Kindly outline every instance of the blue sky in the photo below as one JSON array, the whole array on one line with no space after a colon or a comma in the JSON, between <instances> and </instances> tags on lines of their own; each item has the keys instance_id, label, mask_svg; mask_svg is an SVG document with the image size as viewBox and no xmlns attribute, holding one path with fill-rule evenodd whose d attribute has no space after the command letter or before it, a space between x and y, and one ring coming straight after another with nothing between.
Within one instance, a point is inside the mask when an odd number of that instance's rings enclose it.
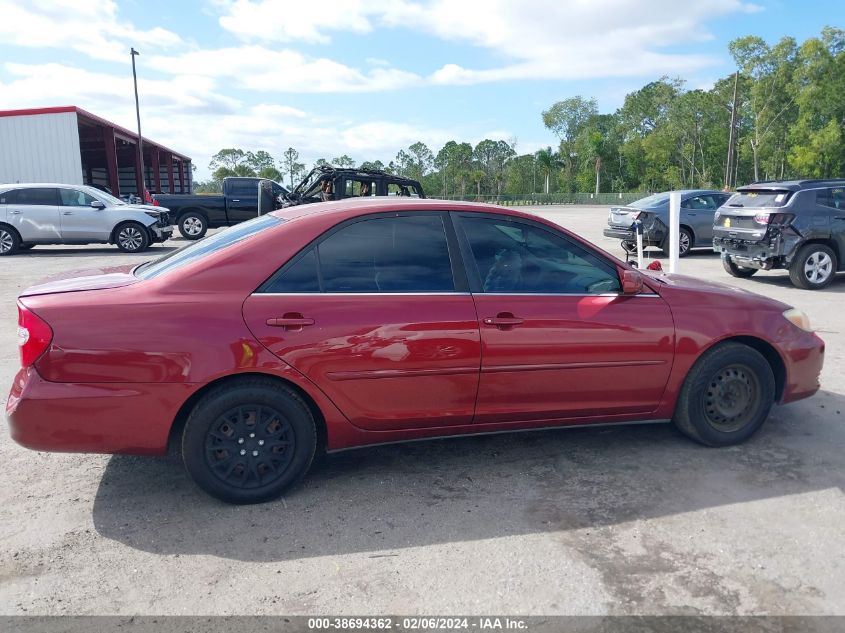
<instances>
[{"instance_id":1,"label":"blue sky","mask_svg":"<svg viewBox=\"0 0 845 633\"><path fill-rule=\"evenodd\" d=\"M193 157L199 179L207 177L209 157L222 146L268 151L279 159L287 146L296 147L305 163L346 153L356 160L391 160L399 150L420 139L435 152L449 139L475 143L484 138L515 140L520 154L556 142L542 124L541 112L557 100L578 94L597 98L601 111L612 111L621 104L625 94L665 74L685 78L689 88L706 87L734 70L726 44L735 37L754 33L772 42L788 34L800 41L818 34L825 24L842 27L842 0L457 0L325 0L309 3L280 0L210 0L203 2L82 0L0 1L0 109L75 104L132 129L135 125L129 47L138 49L139 88L144 135Z\"/></svg>"}]
</instances>

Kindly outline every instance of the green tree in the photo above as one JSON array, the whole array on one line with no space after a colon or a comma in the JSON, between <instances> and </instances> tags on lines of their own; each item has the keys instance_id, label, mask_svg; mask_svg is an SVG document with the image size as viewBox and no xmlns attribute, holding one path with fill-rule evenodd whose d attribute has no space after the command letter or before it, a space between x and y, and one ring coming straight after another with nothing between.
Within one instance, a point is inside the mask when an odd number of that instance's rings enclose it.
<instances>
[{"instance_id":1,"label":"green tree","mask_svg":"<svg viewBox=\"0 0 845 633\"><path fill-rule=\"evenodd\" d=\"M290 147L284 152L282 164L286 174L288 174L290 178L290 188L293 189L296 183L295 182L305 169L305 164L298 162L299 156L299 152L295 149Z\"/></svg>"},{"instance_id":2,"label":"green tree","mask_svg":"<svg viewBox=\"0 0 845 633\"><path fill-rule=\"evenodd\" d=\"M343 154L342 156L331 159L331 164L341 168L351 168L355 167L355 161L347 155Z\"/></svg>"},{"instance_id":3,"label":"green tree","mask_svg":"<svg viewBox=\"0 0 845 633\"><path fill-rule=\"evenodd\" d=\"M564 165L567 188L572 189L574 175L575 155L575 140L592 117L598 113L597 103L595 99L586 99L580 96L575 96L555 103L547 110L542 113L543 124L556 135L560 142L560 152Z\"/></svg>"}]
</instances>

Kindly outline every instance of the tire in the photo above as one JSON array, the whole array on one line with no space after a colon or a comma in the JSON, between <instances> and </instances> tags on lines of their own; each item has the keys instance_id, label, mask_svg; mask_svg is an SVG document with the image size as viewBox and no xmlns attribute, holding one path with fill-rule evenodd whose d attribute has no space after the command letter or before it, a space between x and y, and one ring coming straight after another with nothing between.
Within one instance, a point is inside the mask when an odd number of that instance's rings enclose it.
<instances>
[{"instance_id":1,"label":"tire","mask_svg":"<svg viewBox=\"0 0 845 633\"><path fill-rule=\"evenodd\" d=\"M694 244L692 231L684 227L680 227L679 232L679 259L689 255ZM670 253L669 250L668 237L667 237L662 250L667 257Z\"/></svg>"},{"instance_id":2,"label":"tire","mask_svg":"<svg viewBox=\"0 0 845 633\"><path fill-rule=\"evenodd\" d=\"M836 254L830 247L822 244L807 244L800 249L789 268L789 276L794 286L804 289L815 290L827 287L834 280L838 265Z\"/></svg>"},{"instance_id":3,"label":"tire","mask_svg":"<svg viewBox=\"0 0 845 633\"><path fill-rule=\"evenodd\" d=\"M151 240L148 229L141 224L136 222L127 222L120 225L115 229L114 240L120 250L129 253L137 253L146 250L150 245Z\"/></svg>"},{"instance_id":4,"label":"tire","mask_svg":"<svg viewBox=\"0 0 845 633\"><path fill-rule=\"evenodd\" d=\"M180 216L177 223L180 234L187 240L197 240L203 238L208 229L208 222L204 215L198 212L187 212Z\"/></svg>"},{"instance_id":5,"label":"tire","mask_svg":"<svg viewBox=\"0 0 845 633\"><path fill-rule=\"evenodd\" d=\"M20 250L20 238L17 232L11 227L4 225L0 225L0 256L6 256L14 254Z\"/></svg>"},{"instance_id":6,"label":"tire","mask_svg":"<svg viewBox=\"0 0 845 633\"><path fill-rule=\"evenodd\" d=\"M213 497L232 504L260 503L274 499L304 476L313 461L317 443L315 422L310 409L297 393L285 386L268 379L249 378L216 387L199 401L189 416L182 435L182 456L187 471L197 485Z\"/></svg>"},{"instance_id":7,"label":"tire","mask_svg":"<svg viewBox=\"0 0 845 633\"><path fill-rule=\"evenodd\" d=\"M754 275L759 270L755 268L741 266L734 263L729 256L726 255L722 257L723 269L732 276L738 278L748 278Z\"/></svg>"},{"instance_id":8,"label":"tire","mask_svg":"<svg viewBox=\"0 0 845 633\"><path fill-rule=\"evenodd\" d=\"M678 399L673 420L678 429L693 440L708 446L726 446L742 443L754 434L767 418L775 398L775 382L772 370L766 359L757 351L743 344L728 342L718 345L704 353L696 362L687 376Z\"/></svg>"}]
</instances>

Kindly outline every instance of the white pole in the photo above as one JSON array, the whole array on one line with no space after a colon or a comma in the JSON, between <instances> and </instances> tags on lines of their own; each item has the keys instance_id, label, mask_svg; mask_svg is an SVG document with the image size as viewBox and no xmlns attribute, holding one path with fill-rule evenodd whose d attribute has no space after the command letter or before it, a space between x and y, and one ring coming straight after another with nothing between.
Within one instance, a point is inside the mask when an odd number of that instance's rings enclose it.
<instances>
[{"instance_id":1,"label":"white pole","mask_svg":"<svg viewBox=\"0 0 845 633\"><path fill-rule=\"evenodd\" d=\"M679 228L680 214L681 196L680 192L670 192L670 199L669 230L669 272L674 273L678 272L679 255Z\"/></svg>"},{"instance_id":2,"label":"white pole","mask_svg":"<svg viewBox=\"0 0 845 633\"><path fill-rule=\"evenodd\" d=\"M638 268L642 269L644 265L643 244L643 238L642 231L638 229L636 242L637 246Z\"/></svg>"}]
</instances>

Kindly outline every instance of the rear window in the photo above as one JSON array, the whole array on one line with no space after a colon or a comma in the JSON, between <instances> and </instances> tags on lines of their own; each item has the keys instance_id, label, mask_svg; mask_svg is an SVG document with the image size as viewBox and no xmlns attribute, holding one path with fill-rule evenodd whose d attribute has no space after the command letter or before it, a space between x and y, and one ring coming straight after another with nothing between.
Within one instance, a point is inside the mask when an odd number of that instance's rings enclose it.
<instances>
[{"instance_id":1,"label":"rear window","mask_svg":"<svg viewBox=\"0 0 845 633\"><path fill-rule=\"evenodd\" d=\"M728 200L725 206L738 208L743 207L757 208L764 207L779 207L785 205L793 192L785 190L764 190L762 191L739 191Z\"/></svg>"},{"instance_id":2,"label":"rear window","mask_svg":"<svg viewBox=\"0 0 845 633\"><path fill-rule=\"evenodd\" d=\"M652 208L668 204L669 198L669 193L656 193L631 203L627 206L638 209Z\"/></svg>"},{"instance_id":3,"label":"rear window","mask_svg":"<svg viewBox=\"0 0 845 633\"><path fill-rule=\"evenodd\" d=\"M271 215L264 215L231 227L172 252L156 260L143 264L135 269L134 274L139 278L145 280L151 279L199 260L245 239L261 231L286 221Z\"/></svg>"}]
</instances>

